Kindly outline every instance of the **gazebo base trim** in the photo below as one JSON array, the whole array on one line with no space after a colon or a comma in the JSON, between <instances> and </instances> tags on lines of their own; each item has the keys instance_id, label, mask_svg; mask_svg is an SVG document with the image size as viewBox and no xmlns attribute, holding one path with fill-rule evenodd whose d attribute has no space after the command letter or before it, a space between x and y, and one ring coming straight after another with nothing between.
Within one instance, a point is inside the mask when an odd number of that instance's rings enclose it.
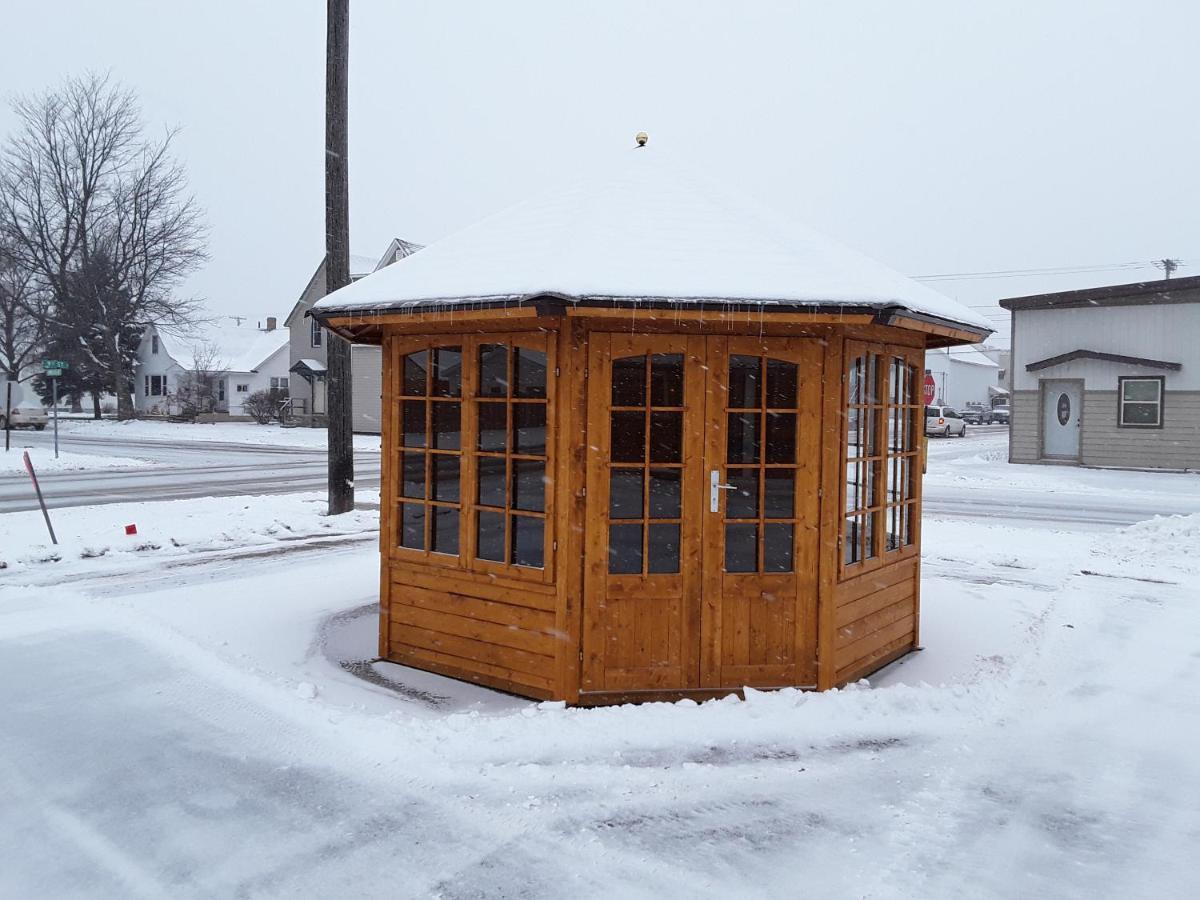
<instances>
[{"instance_id":1,"label":"gazebo base trim","mask_svg":"<svg viewBox=\"0 0 1200 900\"><path fill-rule=\"evenodd\" d=\"M679 690L644 690L580 692L577 705L585 707L656 702L676 702L687 699L699 702L733 696L744 699L745 688L730 688L689 689ZM807 685L780 685L751 688L760 691L776 691L790 688L795 690L816 691L818 687L814 684Z\"/></svg>"}]
</instances>

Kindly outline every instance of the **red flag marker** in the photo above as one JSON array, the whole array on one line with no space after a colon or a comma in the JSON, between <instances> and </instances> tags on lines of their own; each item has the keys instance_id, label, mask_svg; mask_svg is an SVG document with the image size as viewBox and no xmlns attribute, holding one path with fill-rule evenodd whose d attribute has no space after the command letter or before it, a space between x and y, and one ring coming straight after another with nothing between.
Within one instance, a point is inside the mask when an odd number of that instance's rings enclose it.
<instances>
[{"instance_id":1,"label":"red flag marker","mask_svg":"<svg viewBox=\"0 0 1200 900\"><path fill-rule=\"evenodd\" d=\"M137 528L136 524L129 524L125 526L125 535L137 535Z\"/></svg>"}]
</instances>

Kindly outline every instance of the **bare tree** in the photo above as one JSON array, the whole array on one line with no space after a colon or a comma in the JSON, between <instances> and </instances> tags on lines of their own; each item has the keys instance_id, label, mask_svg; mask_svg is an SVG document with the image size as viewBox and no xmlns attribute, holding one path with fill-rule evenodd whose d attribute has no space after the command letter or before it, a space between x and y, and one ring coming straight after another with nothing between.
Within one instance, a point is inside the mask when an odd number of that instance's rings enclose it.
<instances>
[{"instance_id":1,"label":"bare tree","mask_svg":"<svg viewBox=\"0 0 1200 900\"><path fill-rule=\"evenodd\" d=\"M225 377L229 367L220 359L219 347L211 342L201 342L193 346L192 367L179 378L174 398L180 409L181 414L193 418L197 415L216 411L219 400L221 379Z\"/></svg>"},{"instance_id":2,"label":"bare tree","mask_svg":"<svg viewBox=\"0 0 1200 900\"><path fill-rule=\"evenodd\" d=\"M32 273L7 247L0 230L0 380L22 380L31 376L30 365L35 362L46 346L47 334L44 304L45 294L39 290Z\"/></svg>"},{"instance_id":3,"label":"bare tree","mask_svg":"<svg viewBox=\"0 0 1200 900\"><path fill-rule=\"evenodd\" d=\"M186 332L199 311L197 302L174 293L182 280L206 259L204 244L206 230L193 197L188 193L185 172L169 153L176 133L169 129L159 141L145 139L140 110L133 93L100 75L68 79L60 88L13 102L20 126L5 148L0 181L0 219L16 254L53 298L46 322L76 335L81 348L107 376L118 401L118 417L132 416L131 376L124 336L152 324L167 332Z\"/></svg>"}]
</instances>

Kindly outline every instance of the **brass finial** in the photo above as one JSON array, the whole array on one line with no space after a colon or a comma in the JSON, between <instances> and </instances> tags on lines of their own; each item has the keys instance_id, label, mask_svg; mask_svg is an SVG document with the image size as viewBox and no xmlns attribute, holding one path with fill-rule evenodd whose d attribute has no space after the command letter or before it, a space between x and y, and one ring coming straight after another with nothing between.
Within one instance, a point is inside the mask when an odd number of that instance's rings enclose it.
<instances>
[{"instance_id":1,"label":"brass finial","mask_svg":"<svg viewBox=\"0 0 1200 900\"><path fill-rule=\"evenodd\" d=\"M635 138L638 147L643 147L647 144L648 140L648 134L643 131L637 134Z\"/></svg>"}]
</instances>

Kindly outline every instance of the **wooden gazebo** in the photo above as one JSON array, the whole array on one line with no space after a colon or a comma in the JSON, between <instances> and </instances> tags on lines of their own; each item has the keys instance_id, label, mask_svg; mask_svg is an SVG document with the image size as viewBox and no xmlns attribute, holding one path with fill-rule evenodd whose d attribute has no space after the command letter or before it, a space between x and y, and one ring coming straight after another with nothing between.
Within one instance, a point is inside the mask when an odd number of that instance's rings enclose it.
<instances>
[{"instance_id":1,"label":"wooden gazebo","mask_svg":"<svg viewBox=\"0 0 1200 900\"><path fill-rule=\"evenodd\" d=\"M612 171L508 209L323 299L312 312L325 326L352 341L382 345L384 362L380 657L519 694L583 704L727 694L746 686L828 688L861 678L918 645L923 352L926 348L976 342L990 333L986 321L946 298L832 241L718 188L643 147L626 152Z\"/></svg>"}]
</instances>

